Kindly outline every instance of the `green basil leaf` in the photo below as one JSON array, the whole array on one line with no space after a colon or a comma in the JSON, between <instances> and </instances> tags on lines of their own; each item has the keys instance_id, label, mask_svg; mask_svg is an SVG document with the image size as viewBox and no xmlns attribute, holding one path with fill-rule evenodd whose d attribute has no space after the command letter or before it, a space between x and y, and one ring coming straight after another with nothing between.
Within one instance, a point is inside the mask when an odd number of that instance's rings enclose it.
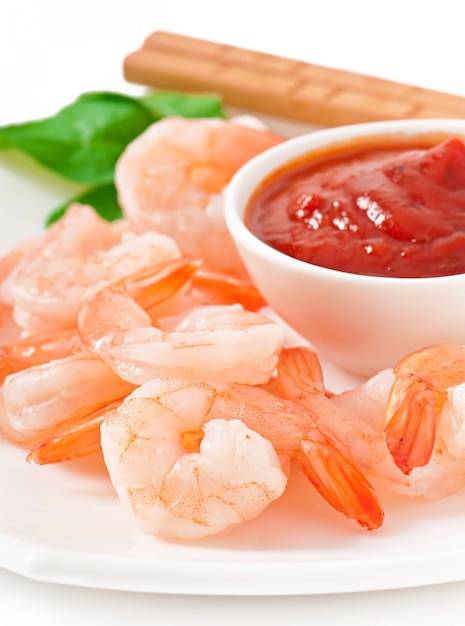
<instances>
[{"instance_id":1,"label":"green basil leaf","mask_svg":"<svg viewBox=\"0 0 465 626\"><path fill-rule=\"evenodd\" d=\"M122 212L117 199L117 192L114 184L108 184L102 186L90 189L68 201L53 211L46 219L46 226L48 226L57 220L63 215L70 204L74 202L79 202L83 204L87 204L93 207L99 215L108 221L113 221L122 217Z\"/></svg>"},{"instance_id":2,"label":"green basil leaf","mask_svg":"<svg viewBox=\"0 0 465 626\"><path fill-rule=\"evenodd\" d=\"M55 116L41 120L0 128L0 134L15 147L28 154L40 163L66 178L91 185L109 183L113 180L115 163L127 144L155 120L148 110L133 98L118 94L108 93L94 93L81 95L75 102L59 111Z\"/></svg>"}]
</instances>

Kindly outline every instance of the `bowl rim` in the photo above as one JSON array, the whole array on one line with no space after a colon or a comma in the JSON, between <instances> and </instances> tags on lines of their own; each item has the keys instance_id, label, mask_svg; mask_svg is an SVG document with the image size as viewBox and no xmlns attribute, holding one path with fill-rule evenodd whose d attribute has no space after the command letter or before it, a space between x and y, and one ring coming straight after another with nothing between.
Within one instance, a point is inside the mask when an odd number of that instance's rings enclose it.
<instances>
[{"instance_id":1,"label":"bowl rim","mask_svg":"<svg viewBox=\"0 0 465 626\"><path fill-rule=\"evenodd\" d=\"M295 258L273 248L256 237L246 226L243 219L247 202L253 192L264 179L287 163L317 148L346 141L354 137L368 137L386 134L403 134L407 137L432 132L442 132L453 135L463 134L465 139L465 118L425 118L417 119L389 120L356 124L315 130L287 140L268 149L245 163L234 175L224 191L224 216L226 225L240 252L242 247L254 250L259 256L272 262L278 260L292 271L312 274L328 280L373 284L379 282L389 285L418 285L427 286L440 281L454 283L465 281L465 273L441 276L425 277L403 277L357 274L315 265Z\"/></svg>"}]
</instances>

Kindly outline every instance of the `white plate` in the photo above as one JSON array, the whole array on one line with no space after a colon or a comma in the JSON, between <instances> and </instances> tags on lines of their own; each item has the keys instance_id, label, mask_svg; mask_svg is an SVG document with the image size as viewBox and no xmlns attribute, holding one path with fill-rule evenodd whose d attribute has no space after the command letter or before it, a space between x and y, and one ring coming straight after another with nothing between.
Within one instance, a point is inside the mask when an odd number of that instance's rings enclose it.
<instances>
[{"instance_id":1,"label":"white plate","mask_svg":"<svg viewBox=\"0 0 465 626\"><path fill-rule=\"evenodd\" d=\"M351 592L416 586L465 580L465 501L463 492L436 504L390 497L384 500L386 519L383 528L372 533L365 532L330 509L298 472L294 473L284 496L272 505L257 519L244 525L225 537L212 538L196 545L165 542L139 533L116 499L100 456L58 466L36 467L27 465L23 451L3 442L0 446L0 566L36 580L101 588L159 593L245 595L284 595ZM48 211L73 191L73 186L52 184L42 172L17 158L18 169L9 169L0 154L0 249L6 250L20 238L40 233L43 220ZM327 365L326 373L330 386L337 391L355 382Z\"/></svg>"},{"instance_id":2,"label":"white plate","mask_svg":"<svg viewBox=\"0 0 465 626\"><path fill-rule=\"evenodd\" d=\"M39 468L26 464L23 452L7 444L1 444L0 452L0 566L36 580L100 588L161 593L216 595L283 595L349 592L417 586L465 579L465 500L462 493L439 503L391 499L385 503L386 521L380 530L368 534L332 511L300 474L295 473L283 498L272 504L260 517L222 538L212 538L197 545L165 542L139 533L121 507L113 491L100 458L96 456L83 461Z\"/></svg>"}]
</instances>

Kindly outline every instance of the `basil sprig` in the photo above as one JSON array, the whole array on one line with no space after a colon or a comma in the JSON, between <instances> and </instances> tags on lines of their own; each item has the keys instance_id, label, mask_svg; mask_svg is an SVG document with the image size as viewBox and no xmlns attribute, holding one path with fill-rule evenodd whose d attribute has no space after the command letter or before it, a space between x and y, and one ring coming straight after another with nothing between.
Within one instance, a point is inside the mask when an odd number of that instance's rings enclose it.
<instances>
[{"instance_id":1,"label":"basil sprig","mask_svg":"<svg viewBox=\"0 0 465 626\"><path fill-rule=\"evenodd\" d=\"M77 197L71 198L62 206L55 209L46 220L48 225L61 216L70 202L76 201L91 204L100 215L109 221L121 217L121 209L118 203L114 180L115 164L126 146L150 125L166 116L180 116L188 118L211 117L226 117L220 99L214 95L188 95L165 91L157 91L138 97L110 92L96 92L86 93L51 117L40 120L0 127L0 149L14 148L24 153L59 176L84 185L85 191Z\"/></svg>"}]
</instances>

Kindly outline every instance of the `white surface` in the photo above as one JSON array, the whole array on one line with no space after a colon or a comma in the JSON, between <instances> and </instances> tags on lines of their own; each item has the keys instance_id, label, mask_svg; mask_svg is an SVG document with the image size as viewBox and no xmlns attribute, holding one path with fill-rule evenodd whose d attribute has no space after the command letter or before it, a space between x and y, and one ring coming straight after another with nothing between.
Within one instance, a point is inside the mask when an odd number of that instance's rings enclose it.
<instances>
[{"instance_id":1,"label":"white surface","mask_svg":"<svg viewBox=\"0 0 465 626\"><path fill-rule=\"evenodd\" d=\"M114 590L196 595L220 595L267 596L371 591L465 580L465 501L462 492L437 503L383 496L386 517L382 529L369 533L335 513L317 494L298 470L294 470L284 496L272 505L258 518L223 537L213 537L198 544L172 543L144 535L135 529L132 519L123 510L113 491L100 456L56 466L34 467L25 462L23 452L2 442L0 452L0 566L35 580Z\"/></svg>"},{"instance_id":2,"label":"white surface","mask_svg":"<svg viewBox=\"0 0 465 626\"><path fill-rule=\"evenodd\" d=\"M119 1L41 2L19 0L2 7L0 25L0 125L49 115L84 91L108 88L137 94L141 89L124 83L121 74L121 62L126 53L138 47L149 32L166 29L361 72L465 95L465 75L461 70L463 54L463 26L458 3L444 0L440 6L395 0L381 7L367 0L308 2L288 0L284 6L267 2L235 2L233 11L228 14L223 3L200 1ZM102 625L169 623L186 624L281 624L299 620L321 625L352 623L361 625L417 622L431 626L447 615L461 615L465 582L378 592L282 597L242 597L186 596L108 591L37 581L0 569L0 594L3 613L11 624L27 622L43 625L95 623ZM0 191L2 231L14 218L14 237L39 227L42 216L37 214L37 225L29 222L30 207L6 202ZM452 548L456 537L450 531L458 519L453 515L435 528L438 541L444 540ZM18 506L17 483L12 479L9 506ZM399 555L405 549L400 528L399 541L392 539ZM463 567L457 544L457 571ZM435 567L442 572L447 563L436 561ZM404 578L403 565L399 563L399 582ZM360 572L354 564L352 576L356 579ZM3 472L1 480L10 483L9 475ZM418 542L428 544L428 537L418 537ZM31 187L30 198L34 202L36 190ZM50 524L59 524L55 517Z\"/></svg>"}]
</instances>

